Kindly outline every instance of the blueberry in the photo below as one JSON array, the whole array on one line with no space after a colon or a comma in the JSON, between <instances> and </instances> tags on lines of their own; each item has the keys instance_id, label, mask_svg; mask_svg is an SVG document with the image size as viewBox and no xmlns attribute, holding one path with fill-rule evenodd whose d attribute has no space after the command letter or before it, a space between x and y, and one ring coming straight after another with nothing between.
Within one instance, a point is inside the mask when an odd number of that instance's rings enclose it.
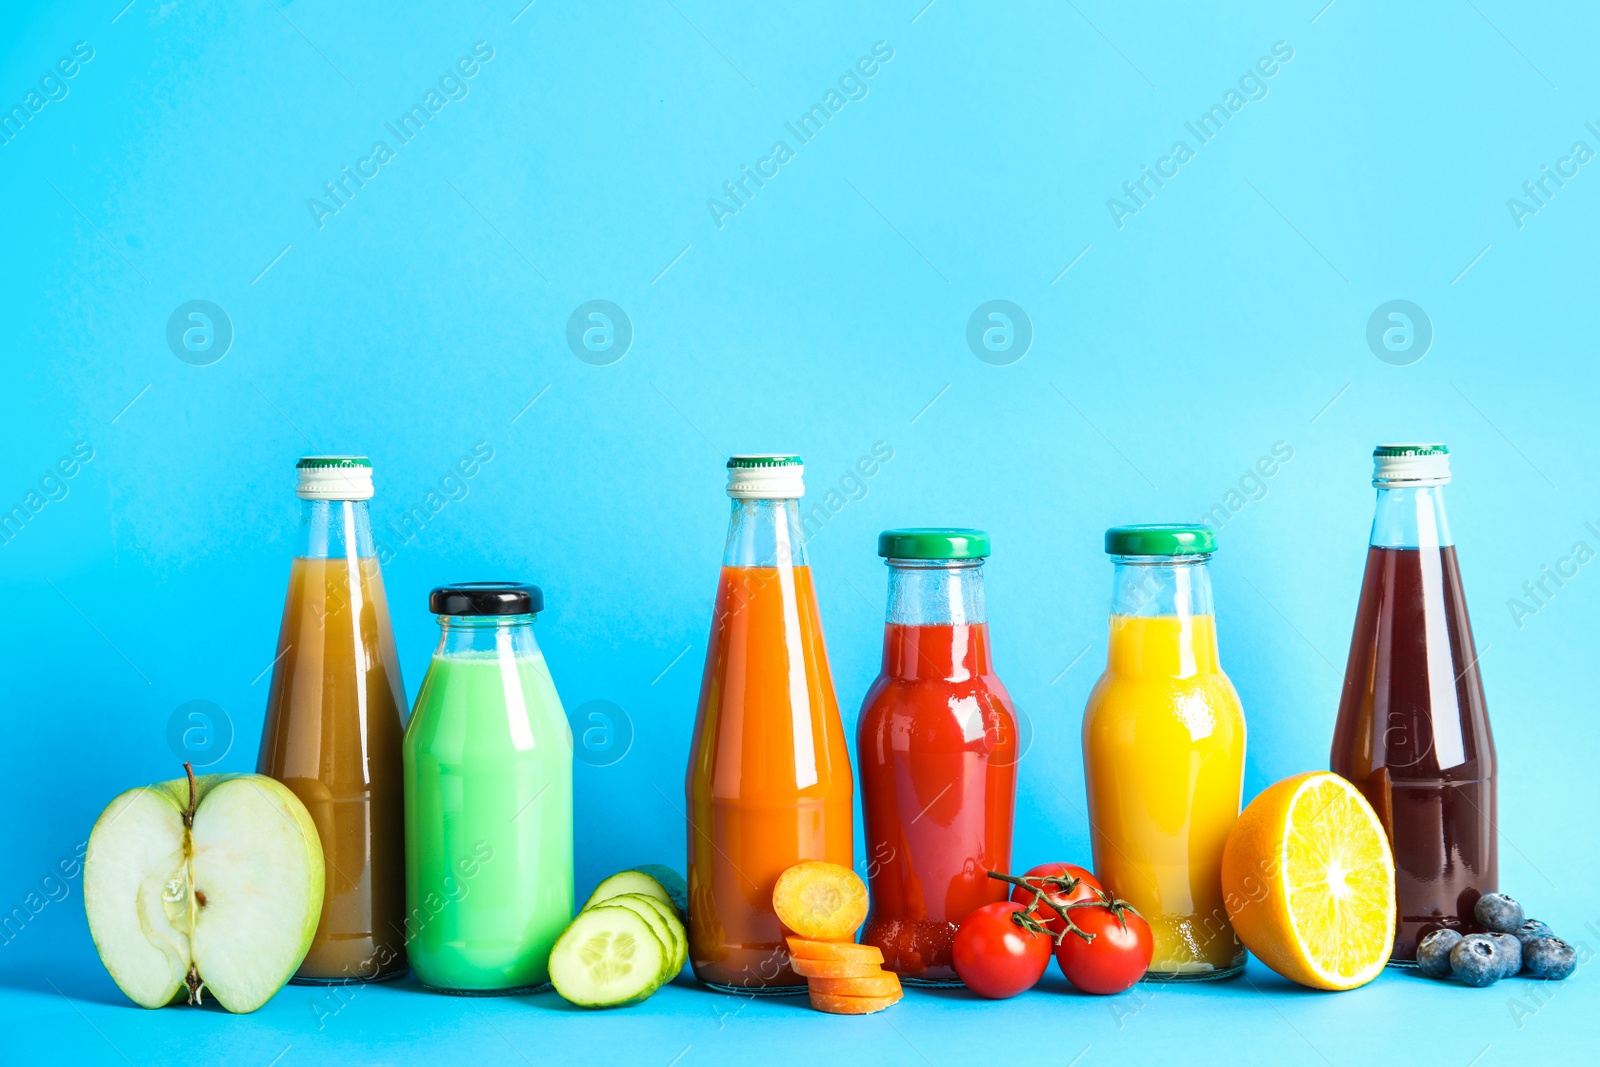
<instances>
[{"instance_id":1,"label":"blueberry","mask_svg":"<svg viewBox=\"0 0 1600 1067\"><path fill-rule=\"evenodd\" d=\"M1490 932L1499 933L1515 933L1525 920L1523 908L1513 899L1501 893L1488 893L1479 897L1474 908L1474 916L1478 924Z\"/></svg>"},{"instance_id":2,"label":"blueberry","mask_svg":"<svg viewBox=\"0 0 1600 1067\"><path fill-rule=\"evenodd\" d=\"M1424 937L1418 946L1416 954L1418 969L1427 976L1441 979L1450 977L1451 971L1451 950L1463 939L1463 935L1455 929L1442 928L1433 931Z\"/></svg>"},{"instance_id":3,"label":"blueberry","mask_svg":"<svg viewBox=\"0 0 1600 1067\"><path fill-rule=\"evenodd\" d=\"M1454 976L1468 986L1483 987L1493 984L1501 975L1501 956L1492 940L1486 935L1477 934L1464 937L1452 950L1450 956L1451 968Z\"/></svg>"},{"instance_id":4,"label":"blueberry","mask_svg":"<svg viewBox=\"0 0 1600 1067\"><path fill-rule=\"evenodd\" d=\"M1516 930L1515 935L1525 948L1530 940L1540 937L1554 937L1553 931L1544 923L1538 920L1528 919Z\"/></svg>"},{"instance_id":5,"label":"blueberry","mask_svg":"<svg viewBox=\"0 0 1600 1067\"><path fill-rule=\"evenodd\" d=\"M1513 977L1521 971L1523 964L1523 945L1514 935L1501 933L1486 934L1494 942L1500 965L1500 977Z\"/></svg>"},{"instance_id":6,"label":"blueberry","mask_svg":"<svg viewBox=\"0 0 1600 1067\"><path fill-rule=\"evenodd\" d=\"M1544 936L1531 939L1524 949L1524 960L1527 972L1530 976L1550 980L1561 980L1572 974L1576 967L1575 951L1571 945L1553 936Z\"/></svg>"}]
</instances>

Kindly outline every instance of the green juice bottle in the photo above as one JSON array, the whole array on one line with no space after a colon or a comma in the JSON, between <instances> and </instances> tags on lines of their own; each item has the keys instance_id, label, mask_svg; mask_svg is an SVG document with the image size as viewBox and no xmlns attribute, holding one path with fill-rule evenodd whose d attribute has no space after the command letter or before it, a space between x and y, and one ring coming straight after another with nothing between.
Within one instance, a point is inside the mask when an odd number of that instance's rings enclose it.
<instances>
[{"instance_id":1,"label":"green juice bottle","mask_svg":"<svg viewBox=\"0 0 1600 1067\"><path fill-rule=\"evenodd\" d=\"M550 949L573 915L572 733L533 631L534 615L543 607L541 590L534 586L503 583L467 583L433 589L429 608L438 616L443 635L423 681L403 741L408 955L417 980L434 991L470 995L515 994L547 986Z\"/></svg>"}]
</instances>

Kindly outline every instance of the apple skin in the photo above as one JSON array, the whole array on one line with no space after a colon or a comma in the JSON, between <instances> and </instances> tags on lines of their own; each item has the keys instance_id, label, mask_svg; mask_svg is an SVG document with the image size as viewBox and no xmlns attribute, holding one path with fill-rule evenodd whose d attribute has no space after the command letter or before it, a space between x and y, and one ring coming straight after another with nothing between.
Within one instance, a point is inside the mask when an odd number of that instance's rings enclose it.
<instances>
[{"instance_id":1,"label":"apple skin","mask_svg":"<svg viewBox=\"0 0 1600 1067\"><path fill-rule=\"evenodd\" d=\"M201 989L208 990L228 1012L253 1012L287 982L307 953L317 930L325 886L324 858L315 824L299 799L284 785L266 776L254 774L215 774L174 779L128 790L114 798L94 824L85 858L83 897L91 935L103 963L120 989L139 1006L155 1008L184 1001L199 1003ZM291 844L296 837L304 851L304 874L309 881L307 906L287 964L266 983L252 982L248 988L234 989L228 981L215 986L201 973L198 986L192 992L186 979L193 966L193 934L164 923L165 944L156 945L147 926L142 930L148 942L165 954L171 981L150 981L150 973L136 977L111 943L119 932L113 920L96 919L129 907L115 898L118 880L107 868L108 854L119 851L113 827L137 805L145 821L166 822L170 811L170 827L154 826L157 831L171 830L176 849L168 856L168 863L180 855L189 858L191 871L195 848L192 830L183 823L193 803L193 824L207 814L206 799L247 787L253 789L251 800L285 821ZM139 923L137 902L131 907Z\"/></svg>"}]
</instances>

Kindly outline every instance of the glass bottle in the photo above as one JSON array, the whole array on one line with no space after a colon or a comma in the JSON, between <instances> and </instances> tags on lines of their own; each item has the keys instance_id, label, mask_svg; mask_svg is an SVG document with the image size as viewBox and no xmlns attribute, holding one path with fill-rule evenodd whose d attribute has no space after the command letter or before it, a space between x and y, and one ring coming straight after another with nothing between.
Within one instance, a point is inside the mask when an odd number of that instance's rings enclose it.
<instances>
[{"instance_id":1,"label":"glass bottle","mask_svg":"<svg viewBox=\"0 0 1600 1067\"><path fill-rule=\"evenodd\" d=\"M1105 546L1114 566L1107 669L1091 692L1083 724L1083 749L1095 872L1107 890L1130 901L1150 924L1155 948L1146 980L1189 980L1227 978L1242 971L1246 955L1229 922L1221 885L1221 859L1226 840L1239 812L1246 742L1245 721L1237 694L1220 666L1208 561L1216 546L1214 531L1201 525L1123 526L1106 531Z\"/></svg>"},{"instance_id":2,"label":"glass bottle","mask_svg":"<svg viewBox=\"0 0 1600 1067\"><path fill-rule=\"evenodd\" d=\"M1331 768L1361 788L1387 830L1396 863L1397 930L1391 963L1414 965L1417 941L1440 925L1475 929L1471 916L1478 895L1497 890L1495 753L1457 557L1444 506L1443 489L1450 480L1447 449L1443 444L1381 445L1374 451L1377 498L1368 554L1330 758Z\"/></svg>"},{"instance_id":3,"label":"glass bottle","mask_svg":"<svg viewBox=\"0 0 1600 1067\"><path fill-rule=\"evenodd\" d=\"M846 739L833 688L797 504L803 492L802 461L793 455L740 455L727 461L731 513L686 780L690 958L697 978L714 988L749 993L803 993L806 981L792 972L771 897L778 874L801 860L823 860L849 867L853 860L853 785Z\"/></svg>"},{"instance_id":4,"label":"glass bottle","mask_svg":"<svg viewBox=\"0 0 1600 1067\"><path fill-rule=\"evenodd\" d=\"M991 547L986 532L966 529L901 529L880 534L878 550L890 569L881 671L865 699L858 726L858 753L871 910L861 940L882 950L885 966L910 984L959 986L951 955L957 925L978 907L1007 898L1009 887L986 873L1010 871L1019 740L1016 713L991 661L982 569Z\"/></svg>"},{"instance_id":5,"label":"glass bottle","mask_svg":"<svg viewBox=\"0 0 1600 1067\"><path fill-rule=\"evenodd\" d=\"M310 456L299 460L297 494L303 502L299 546L292 564L256 770L285 784L304 803L318 829L327 869L323 912L311 948L293 980L311 984L337 984L389 979L405 973L404 843L401 762L402 712L406 701L366 502L373 495L371 464L364 456Z\"/></svg>"},{"instance_id":6,"label":"glass bottle","mask_svg":"<svg viewBox=\"0 0 1600 1067\"><path fill-rule=\"evenodd\" d=\"M539 587L510 583L465 583L433 589L428 600L442 631L404 736L406 885L409 908L408 953L412 969L424 987L449 993L500 994L533 990L548 985L550 949L573 916L572 734L532 625L544 602Z\"/></svg>"}]
</instances>

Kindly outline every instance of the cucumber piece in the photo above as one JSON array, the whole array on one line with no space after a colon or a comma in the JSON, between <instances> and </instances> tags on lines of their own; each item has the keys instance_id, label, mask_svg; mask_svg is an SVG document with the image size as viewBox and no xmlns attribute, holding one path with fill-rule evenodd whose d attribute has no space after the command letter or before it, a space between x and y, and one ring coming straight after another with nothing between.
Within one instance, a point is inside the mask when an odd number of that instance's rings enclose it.
<instances>
[{"instance_id":1,"label":"cucumber piece","mask_svg":"<svg viewBox=\"0 0 1600 1067\"><path fill-rule=\"evenodd\" d=\"M669 901L676 910L681 921L686 918L688 909L688 891L684 878L675 869L659 864L648 864L633 868L636 872L648 875L656 880L667 893Z\"/></svg>"},{"instance_id":2,"label":"cucumber piece","mask_svg":"<svg viewBox=\"0 0 1600 1067\"><path fill-rule=\"evenodd\" d=\"M641 894L637 897L656 911L663 919L673 939L674 960L668 981L682 971L688 957L687 933L684 925L678 917L674 909L658 900Z\"/></svg>"},{"instance_id":3,"label":"cucumber piece","mask_svg":"<svg viewBox=\"0 0 1600 1067\"><path fill-rule=\"evenodd\" d=\"M645 917L626 907L602 904L582 911L558 938L551 952L549 968L552 985L563 998L581 1007L600 1008L630 1004L647 998L661 985L670 950L665 947Z\"/></svg>"},{"instance_id":4,"label":"cucumber piece","mask_svg":"<svg viewBox=\"0 0 1600 1067\"><path fill-rule=\"evenodd\" d=\"M678 961L678 944L676 936L668 920L670 909L653 898L637 893L629 893L606 899L603 906L626 907L644 918L658 938L666 952L661 979L663 983L670 981L676 974L681 966Z\"/></svg>"},{"instance_id":5,"label":"cucumber piece","mask_svg":"<svg viewBox=\"0 0 1600 1067\"><path fill-rule=\"evenodd\" d=\"M672 907L677 907L667 889L652 875L636 870L627 870L606 878L599 884L585 903L582 909L588 909L612 898L627 893L637 893L652 897Z\"/></svg>"}]
</instances>

